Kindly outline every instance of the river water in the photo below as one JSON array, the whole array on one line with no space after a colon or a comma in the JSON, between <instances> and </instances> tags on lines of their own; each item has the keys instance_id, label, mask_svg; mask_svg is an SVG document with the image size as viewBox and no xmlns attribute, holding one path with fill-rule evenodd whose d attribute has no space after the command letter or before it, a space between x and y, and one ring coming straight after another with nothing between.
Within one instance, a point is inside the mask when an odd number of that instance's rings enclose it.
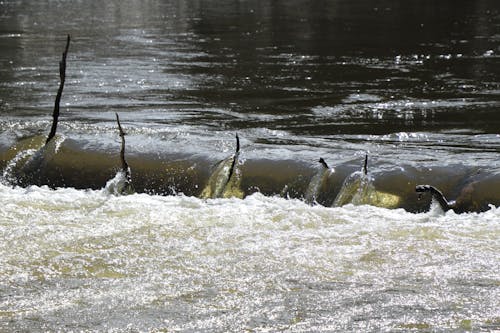
<instances>
[{"instance_id":1,"label":"river water","mask_svg":"<svg viewBox=\"0 0 500 333\"><path fill-rule=\"evenodd\" d=\"M0 2L0 257L0 330L21 332L54 331L166 332L171 331L288 331L292 332L369 331L500 331L500 163L500 4L493 0L463 1L269 1L56 1L36 2L9 0ZM54 99L59 84L58 67L67 34L71 35L57 140L41 152L42 160L31 173L19 165L40 146L49 130ZM233 189L222 198L202 199L222 160L235 153L237 133L241 145ZM126 135L126 155L136 193L120 197L112 189L120 175L120 139L114 115L118 112ZM360 173L366 154L371 201L352 200L333 208L346 188L345 180ZM444 212L425 194L415 194L416 184L434 184L451 200L458 199L460 210ZM321 156L329 166L326 172L318 162Z\"/></svg>"}]
</instances>

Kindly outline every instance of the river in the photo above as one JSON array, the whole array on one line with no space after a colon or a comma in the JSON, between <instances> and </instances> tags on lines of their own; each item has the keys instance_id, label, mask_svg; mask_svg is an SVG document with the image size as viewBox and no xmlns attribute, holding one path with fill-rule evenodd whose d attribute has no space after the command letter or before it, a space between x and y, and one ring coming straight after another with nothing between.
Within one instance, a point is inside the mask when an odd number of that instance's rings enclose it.
<instances>
[{"instance_id":1,"label":"river","mask_svg":"<svg viewBox=\"0 0 500 333\"><path fill-rule=\"evenodd\" d=\"M500 5L495 0L461 1L299 1L194 1L37 1L1 0L0 4L0 330L21 332L70 331L140 332L257 331L317 332L344 331L500 331L500 163ZM57 138L41 154L35 169L20 167L41 145L51 126L54 100L59 83L58 66L68 33L71 37ZM115 113L120 114L134 194L118 196L113 189L120 177L120 140ZM427 183L441 190L448 200L457 200L460 209L443 212L427 193L417 194L414 186ZM348 182L359 175L364 193L349 197ZM207 187L227 182L232 188L212 199ZM236 165L232 180L222 179L231 161ZM230 159L236 150L236 133L240 139L238 158ZM368 156L367 174L363 175L364 156ZM329 169L317 162L322 157Z\"/></svg>"}]
</instances>

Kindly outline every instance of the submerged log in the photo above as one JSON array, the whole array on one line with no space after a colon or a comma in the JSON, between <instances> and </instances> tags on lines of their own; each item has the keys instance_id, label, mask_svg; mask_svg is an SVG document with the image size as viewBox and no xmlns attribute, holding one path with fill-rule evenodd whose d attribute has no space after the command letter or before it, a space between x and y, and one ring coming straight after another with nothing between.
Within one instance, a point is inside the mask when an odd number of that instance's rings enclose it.
<instances>
[{"instance_id":1,"label":"submerged log","mask_svg":"<svg viewBox=\"0 0 500 333\"><path fill-rule=\"evenodd\" d=\"M416 192L422 194L420 193L425 193L427 192L431 194L433 199L435 199L443 211L447 211L451 209L455 210L457 208L456 206L456 202L454 201L448 201L445 197L442 192L435 187L430 185L417 185L415 189Z\"/></svg>"},{"instance_id":2,"label":"submerged log","mask_svg":"<svg viewBox=\"0 0 500 333\"><path fill-rule=\"evenodd\" d=\"M59 115L60 111L60 102L64 86L66 75L66 59L69 47L70 41L70 36L68 33L67 37L66 46L64 52L63 52L61 61L59 63L59 68L60 84L57 93L54 106L53 115L52 114L53 120L51 129L47 137L45 144L48 144L52 139L55 136L57 128Z\"/></svg>"}]
</instances>

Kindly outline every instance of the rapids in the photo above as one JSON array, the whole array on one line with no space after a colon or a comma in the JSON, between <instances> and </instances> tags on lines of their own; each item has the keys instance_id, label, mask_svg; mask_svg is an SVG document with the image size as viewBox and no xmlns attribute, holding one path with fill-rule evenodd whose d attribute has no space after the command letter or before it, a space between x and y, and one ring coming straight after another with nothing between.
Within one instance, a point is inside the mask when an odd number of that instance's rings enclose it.
<instances>
[{"instance_id":1,"label":"rapids","mask_svg":"<svg viewBox=\"0 0 500 333\"><path fill-rule=\"evenodd\" d=\"M311 206L299 200L253 194L244 199L200 199L184 196L162 196L143 194L117 196L103 190L52 189L34 186L25 188L0 186L0 282L0 329L8 331L219 331L401 331L415 330L432 331L490 331L500 328L499 293L500 209L494 208L484 213L454 214L435 211L417 214L368 206L347 205L339 208Z\"/></svg>"},{"instance_id":2,"label":"rapids","mask_svg":"<svg viewBox=\"0 0 500 333\"><path fill-rule=\"evenodd\" d=\"M13 332L366 332L458 332L500 330L500 36L500 4L498 0L356 0L276 0L272 1L194 0L21 1L0 0L0 331ZM58 67L67 34L71 35L56 139L43 146L51 125L51 114L59 79ZM457 210L443 212L428 193L415 193L415 185L428 184L438 188ZM234 134L241 139L241 149L235 158ZM116 113L127 136L119 136ZM362 168L366 153L369 157L367 172ZM322 157L330 168L317 164Z\"/></svg>"}]
</instances>

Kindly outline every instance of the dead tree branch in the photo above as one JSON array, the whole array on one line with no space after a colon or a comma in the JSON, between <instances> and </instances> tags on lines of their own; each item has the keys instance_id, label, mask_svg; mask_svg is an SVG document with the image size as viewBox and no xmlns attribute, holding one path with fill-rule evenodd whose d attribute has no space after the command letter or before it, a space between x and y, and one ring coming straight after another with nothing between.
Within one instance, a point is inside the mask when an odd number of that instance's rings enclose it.
<instances>
[{"instance_id":1,"label":"dead tree branch","mask_svg":"<svg viewBox=\"0 0 500 333\"><path fill-rule=\"evenodd\" d=\"M69 48L70 40L70 36L68 33L67 37L66 46L64 51L62 55L62 59L59 63L59 68L60 84L57 93L53 113L53 120L50 132L46 140L46 146L56 134L60 106L60 102L64 86L66 75L66 61L67 53Z\"/></svg>"},{"instance_id":2,"label":"dead tree branch","mask_svg":"<svg viewBox=\"0 0 500 333\"><path fill-rule=\"evenodd\" d=\"M364 175L367 175L368 171L367 170L368 158L368 154L365 154L365 158L364 162L363 171Z\"/></svg>"},{"instance_id":3,"label":"dead tree branch","mask_svg":"<svg viewBox=\"0 0 500 333\"><path fill-rule=\"evenodd\" d=\"M240 143L238 134L236 134L236 149L235 153L233 157L232 163L230 167L229 174L227 181L225 185L226 187L229 182L230 182L231 178L234 173L236 164L237 164L240 150Z\"/></svg>"},{"instance_id":4,"label":"dead tree branch","mask_svg":"<svg viewBox=\"0 0 500 333\"><path fill-rule=\"evenodd\" d=\"M121 168L125 175L127 180L131 179L130 178L130 169L128 163L126 162L125 155L125 135L126 135L121 126L121 125L118 114L116 113L115 113L119 131L119 134L121 138L121 149L120 154L121 164Z\"/></svg>"},{"instance_id":5,"label":"dead tree branch","mask_svg":"<svg viewBox=\"0 0 500 333\"><path fill-rule=\"evenodd\" d=\"M455 202L451 201L451 202L446 199L442 192L433 186L429 185L417 185L415 189L417 193L422 193L427 192L431 193L432 197L437 201L440 206L445 212L451 209L455 209Z\"/></svg>"},{"instance_id":6,"label":"dead tree branch","mask_svg":"<svg viewBox=\"0 0 500 333\"><path fill-rule=\"evenodd\" d=\"M329 167L325 160L322 158L320 158L318 162L326 169L329 169Z\"/></svg>"}]
</instances>

